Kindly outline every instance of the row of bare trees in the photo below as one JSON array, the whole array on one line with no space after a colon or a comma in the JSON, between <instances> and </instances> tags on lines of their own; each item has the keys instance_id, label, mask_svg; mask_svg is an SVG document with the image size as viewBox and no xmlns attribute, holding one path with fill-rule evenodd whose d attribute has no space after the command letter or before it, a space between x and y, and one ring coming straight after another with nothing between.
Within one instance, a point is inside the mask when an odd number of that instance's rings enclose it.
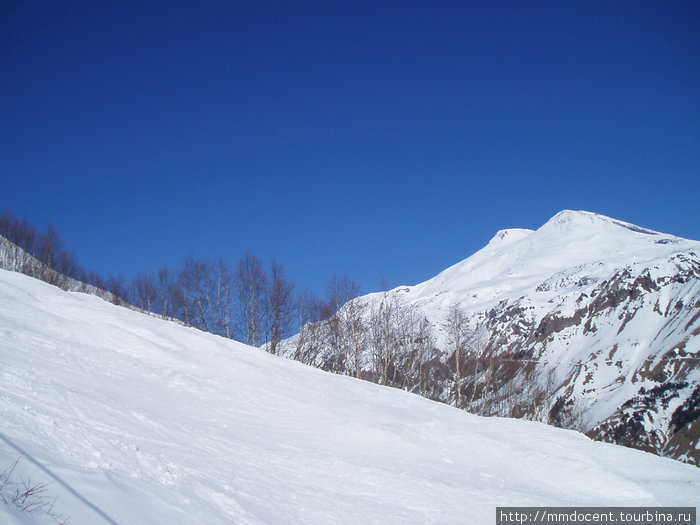
<instances>
[{"instance_id":1,"label":"row of bare trees","mask_svg":"<svg viewBox=\"0 0 700 525\"><path fill-rule=\"evenodd\" d=\"M69 290L93 293L119 304L129 305L166 318L177 319L187 324L221 336L238 339L255 346L264 345L269 352L276 353L281 340L291 335L299 301L294 292L294 283L287 279L283 265L273 260L268 273L259 257L247 252L233 268L222 257L212 260L187 257L176 270L164 265L155 272L141 272L129 281L122 276L104 279L98 273L85 271L65 245L52 225L41 231L26 221L20 220L8 211L0 213L0 268L23 273ZM303 296L311 304L311 293Z\"/></svg>"},{"instance_id":2,"label":"row of bare trees","mask_svg":"<svg viewBox=\"0 0 700 525\"><path fill-rule=\"evenodd\" d=\"M24 220L20 220L10 211L0 212L0 268L25 274L44 281L67 290L92 292L119 303L126 301L126 290L121 277L112 277L104 279L96 273L86 271L79 263L60 237L55 227L49 223L44 230L40 230Z\"/></svg>"},{"instance_id":3,"label":"row of bare trees","mask_svg":"<svg viewBox=\"0 0 700 525\"><path fill-rule=\"evenodd\" d=\"M291 334L296 306L294 283L286 278L284 267L276 261L272 262L270 272L266 271L261 260L251 253L246 253L238 262L235 267L231 267L222 256L215 260L199 259L192 256L186 258L178 270L174 272L164 265L156 272L138 274L132 281L130 296L134 305L141 309L169 318L175 318L199 329L229 338L234 338L255 346L265 345L268 351L275 354L280 341Z\"/></svg>"},{"instance_id":4,"label":"row of bare trees","mask_svg":"<svg viewBox=\"0 0 700 525\"><path fill-rule=\"evenodd\" d=\"M435 397L436 373L442 374L445 368L435 356L435 338L431 324L419 312L416 306L402 304L395 293L385 291L379 299L359 296L359 286L347 276L332 279L329 285L326 303L306 302L301 314L298 334L290 341L285 353L298 360L327 370L369 380L381 384L413 391L429 397Z\"/></svg>"},{"instance_id":5,"label":"row of bare trees","mask_svg":"<svg viewBox=\"0 0 700 525\"><path fill-rule=\"evenodd\" d=\"M328 294L328 304L336 306L334 315L307 315L303 317L298 333L285 350L285 354L303 362L331 371L410 391L479 414L532 419L552 423L553 396L557 388L551 371L543 376L542 368L535 362L500 353L491 346L491 335L485 320L468 316L458 304L452 304L439 328L443 336L436 338L433 326L416 305L401 303L400 292L386 292L379 296L359 296L359 289L355 283L345 277L331 281Z\"/></svg>"}]
</instances>

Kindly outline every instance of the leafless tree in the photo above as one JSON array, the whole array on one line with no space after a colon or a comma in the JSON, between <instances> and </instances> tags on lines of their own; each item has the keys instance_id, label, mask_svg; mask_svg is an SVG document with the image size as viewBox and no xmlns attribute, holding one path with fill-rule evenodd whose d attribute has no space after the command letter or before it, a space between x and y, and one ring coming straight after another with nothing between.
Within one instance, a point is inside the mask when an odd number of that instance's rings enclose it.
<instances>
[{"instance_id":1,"label":"leafless tree","mask_svg":"<svg viewBox=\"0 0 700 525\"><path fill-rule=\"evenodd\" d=\"M272 261L269 286L266 296L266 305L268 324L267 345L270 353L276 354L279 343L290 333L293 316L293 311L294 305L292 291L293 293L294 283L286 279L284 267L276 261Z\"/></svg>"},{"instance_id":2,"label":"leafless tree","mask_svg":"<svg viewBox=\"0 0 700 525\"><path fill-rule=\"evenodd\" d=\"M395 296L388 292L384 292L381 300L372 303L369 318L369 336L374 375L379 384L388 385L394 382L397 365L401 351L401 341L403 326L400 307ZM389 377L390 371L394 377Z\"/></svg>"},{"instance_id":3,"label":"leafless tree","mask_svg":"<svg viewBox=\"0 0 700 525\"><path fill-rule=\"evenodd\" d=\"M297 327L296 347L294 355L294 358L306 364L320 364L315 362L319 353L326 343L325 333L327 328L324 317L328 310L327 306L316 295L309 291L305 290L297 295L296 301Z\"/></svg>"},{"instance_id":4,"label":"leafless tree","mask_svg":"<svg viewBox=\"0 0 700 525\"><path fill-rule=\"evenodd\" d=\"M4 252L5 259L2 263L4 268L9 270L28 274L32 274L32 256L35 251L37 233L33 226L25 221L21 221L14 216L11 212L5 211L0 216L0 234L9 242L6 246Z\"/></svg>"},{"instance_id":5,"label":"leafless tree","mask_svg":"<svg viewBox=\"0 0 700 525\"><path fill-rule=\"evenodd\" d=\"M462 389L462 378L463 356L465 351L467 328L467 319L465 314L461 308L457 303L453 303L449 308L444 327L447 333L449 351L452 355L454 359L454 382L456 394L455 400L457 408L463 408Z\"/></svg>"},{"instance_id":6,"label":"leafless tree","mask_svg":"<svg viewBox=\"0 0 700 525\"><path fill-rule=\"evenodd\" d=\"M345 275L341 277L335 277L330 281L328 289L328 303L335 312L329 324L332 334L332 341L342 353L344 362L345 374L351 376L351 356L353 359L356 378L361 376L360 356L364 341L363 321L362 316L365 306L358 298L360 291L360 286L354 281Z\"/></svg>"},{"instance_id":7,"label":"leafless tree","mask_svg":"<svg viewBox=\"0 0 700 525\"><path fill-rule=\"evenodd\" d=\"M144 311L150 312L154 312L156 308L156 304L158 293L158 288L155 277L152 273L141 272L134 277L132 281L132 300L135 306Z\"/></svg>"},{"instance_id":8,"label":"leafless tree","mask_svg":"<svg viewBox=\"0 0 700 525\"><path fill-rule=\"evenodd\" d=\"M206 330L206 318L204 314L204 301L201 288L203 276L206 270L204 263L198 261L191 255L186 258L178 274L178 288L180 291L182 299L183 313L185 323L201 329Z\"/></svg>"},{"instance_id":9,"label":"leafless tree","mask_svg":"<svg viewBox=\"0 0 700 525\"><path fill-rule=\"evenodd\" d=\"M52 284L60 286L59 276L50 271L55 267L58 253L62 248L63 244L54 226L49 222L45 232L38 237L36 247L36 254L41 266L39 277L43 280Z\"/></svg>"},{"instance_id":10,"label":"leafless tree","mask_svg":"<svg viewBox=\"0 0 700 525\"><path fill-rule=\"evenodd\" d=\"M483 323L479 323L472 329L467 331L467 346L471 359L474 364L473 371L471 396L469 402L469 410L480 414L480 410L475 410L474 403L478 385L478 376L480 368L484 368L484 354L488 344L488 333L486 327ZM483 389L482 396L483 398Z\"/></svg>"},{"instance_id":11,"label":"leafless tree","mask_svg":"<svg viewBox=\"0 0 700 525\"><path fill-rule=\"evenodd\" d=\"M411 305L403 308L404 327L405 333L404 337L407 347L404 376L410 379L410 384L405 385L421 395L425 393L426 379L425 374L425 364L434 351L435 341L432 326L426 317L420 315L417 305Z\"/></svg>"},{"instance_id":12,"label":"leafless tree","mask_svg":"<svg viewBox=\"0 0 700 525\"><path fill-rule=\"evenodd\" d=\"M108 279L107 284L108 290L111 295L111 302L116 305L123 305L128 303L128 290L124 276L120 273L115 276L112 276Z\"/></svg>"},{"instance_id":13,"label":"leafless tree","mask_svg":"<svg viewBox=\"0 0 700 525\"><path fill-rule=\"evenodd\" d=\"M164 265L158 269L156 278L157 294L157 312L165 318L179 318L183 317L183 303L181 291L180 292L175 274L170 270L168 266Z\"/></svg>"},{"instance_id":14,"label":"leafless tree","mask_svg":"<svg viewBox=\"0 0 700 525\"><path fill-rule=\"evenodd\" d=\"M228 338L232 338L231 319L231 307L232 299L233 277L231 272L223 257L219 257L215 264L210 265L213 269L214 274L210 281L212 286L209 292L212 297L208 301L212 319L214 333Z\"/></svg>"},{"instance_id":15,"label":"leafless tree","mask_svg":"<svg viewBox=\"0 0 700 525\"><path fill-rule=\"evenodd\" d=\"M264 334L263 328L265 305L265 293L268 286L267 279L262 263L259 258L248 252L239 260L234 277L234 281L238 296L238 301L243 335L246 343L255 346L259 345Z\"/></svg>"},{"instance_id":16,"label":"leafless tree","mask_svg":"<svg viewBox=\"0 0 700 525\"><path fill-rule=\"evenodd\" d=\"M203 330L226 337L232 337L231 322L231 294L233 278L227 265L221 256L217 261L198 260L191 256L184 261L183 266L178 275L176 293L169 284L169 272L163 267L159 272L159 281L162 286L161 297L162 307L164 311L170 310L175 311L176 306L181 308L182 316L185 322Z\"/></svg>"},{"instance_id":17,"label":"leafless tree","mask_svg":"<svg viewBox=\"0 0 700 525\"><path fill-rule=\"evenodd\" d=\"M65 289L86 278L86 274L84 270L77 262L74 256L65 246L53 225L49 223L44 233L38 233L36 229L25 221L20 221L11 212L5 212L0 215L0 233L6 240L2 249L3 255L0 266L10 270L20 272Z\"/></svg>"}]
</instances>

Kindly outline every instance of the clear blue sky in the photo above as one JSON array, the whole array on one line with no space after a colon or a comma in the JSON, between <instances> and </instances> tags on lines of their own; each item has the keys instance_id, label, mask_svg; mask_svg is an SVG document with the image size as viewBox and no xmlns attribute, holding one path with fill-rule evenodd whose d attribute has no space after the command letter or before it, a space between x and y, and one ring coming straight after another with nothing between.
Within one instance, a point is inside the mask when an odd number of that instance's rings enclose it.
<instances>
[{"instance_id":1,"label":"clear blue sky","mask_svg":"<svg viewBox=\"0 0 700 525\"><path fill-rule=\"evenodd\" d=\"M421 282L482 247L499 228L538 227L562 208L585 209L690 238L700 239L700 4L696 1L505 1L149 2L134 2L5 2L0 12L0 206L41 227L51 220L81 264L106 276L120 272L127 276L165 264L177 266L187 254L209 259L221 254L233 263L248 249L267 262L276 256L299 286L323 294L329 277L346 273L358 281L364 292L379 290L383 278L392 286Z\"/></svg>"}]
</instances>

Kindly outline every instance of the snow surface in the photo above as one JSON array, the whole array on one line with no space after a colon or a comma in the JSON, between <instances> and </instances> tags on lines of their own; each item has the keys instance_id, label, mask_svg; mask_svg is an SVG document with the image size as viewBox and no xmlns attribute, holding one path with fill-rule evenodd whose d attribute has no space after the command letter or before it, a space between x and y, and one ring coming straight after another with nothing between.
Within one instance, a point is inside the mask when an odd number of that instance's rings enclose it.
<instances>
[{"instance_id":1,"label":"snow surface","mask_svg":"<svg viewBox=\"0 0 700 525\"><path fill-rule=\"evenodd\" d=\"M0 471L21 457L15 473L23 479L50 483L55 512L70 516L71 524L388 523L493 523L496 506L543 505L695 505L700 491L700 469L634 450L592 441L580 434L526 421L479 417L405 392L323 372L235 342L114 306L94 296L66 292L25 276L0 269ZM0 523L56 523L47 516L22 514L0 503Z\"/></svg>"},{"instance_id":2,"label":"snow surface","mask_svg":"<svg viewBox=\"0 0 700 525\"><path fill-rule=\"evenodd\" d=\"M441 318L440 311L445 311L452 302L458 302L467 312L483 311L506 298L515 299L521 296L534 294L542 283L556 276L574 285L572 269L587 278L607 277L632 263L643 263L667 257L674 253L692 250L700 251L700 242L657 232L592 212L565 210L558 213L536 231L525 229L509 229L499 231L484 248L425 282L411 287L398 287L404 290L403 300L423 305L429 318ZM553 289L551 294L538 294L545 304L562 290Z\"/></svg>"}]
</instances>

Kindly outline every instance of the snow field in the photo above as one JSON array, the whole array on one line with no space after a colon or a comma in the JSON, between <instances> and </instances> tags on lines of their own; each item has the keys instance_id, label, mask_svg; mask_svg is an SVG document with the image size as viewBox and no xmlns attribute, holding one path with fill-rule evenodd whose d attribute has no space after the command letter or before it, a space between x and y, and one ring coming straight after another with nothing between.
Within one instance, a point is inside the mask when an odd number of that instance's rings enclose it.
<instances>
[{"instance_id":1,"label":"snow field","mask_svg":"<svg viewBox=\"0 0 700 525\"><path fill-rule=\"evenodd\" d=\"M592 441L580 434L525 421L481 418L404 392L313 369L225 339L111 305L95 297L63 291L22 275L0 270L0 470L21 456L19 476L50 482L57 512L71 516L71 523L269 524L296 523L491 523L497 506L542 505L694 505L700 490L700 469L652 455ZM0 503L0 520L4 523L53 523L47 516L26 515Z\"/></svg>"}]
</instances>

